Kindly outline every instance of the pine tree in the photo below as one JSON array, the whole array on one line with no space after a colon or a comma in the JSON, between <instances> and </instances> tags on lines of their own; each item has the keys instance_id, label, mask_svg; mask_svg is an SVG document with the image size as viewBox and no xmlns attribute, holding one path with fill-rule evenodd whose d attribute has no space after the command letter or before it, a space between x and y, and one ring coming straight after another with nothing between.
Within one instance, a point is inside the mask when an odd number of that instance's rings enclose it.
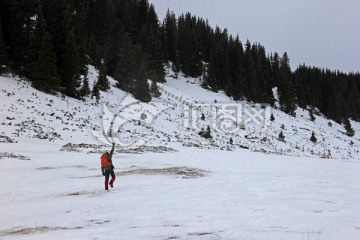
<instances>
[{"instance_id":1,"label":"pine tree","mask_svg":"<svg viewBox=\"0 0 360 240\"><path fill-rule=\"evenodd\" d=\"M175 64L176 63L178 63L177 44L178 37L177 26L176 18L175 13L171 11L168 8L166 15L163 26L164 28L165 40L165 44L167 52L166 57L167 55L167 59L171 61Z\"/></svg>"},{"instance_id":2,"label":"pine tree","mask_svg":"<svg viewBox=\"0 0 360 240\"><path fill-rule=\"evenodd\" d=\"M90 64L94 65L97 68L99 68L101 64L100 49L98 45L96 44L94 36L93 35L89 38L88 47L88 54L90 59L89 60Z\"/></svg>"},{"instance_id":3,"label":"pine tree","mask_svg":"<svg viewBox=\"0 0 360 240\"><path fill-rule=\"evenodd\" d=\"M29 46L26 53L26 63L25 61L26 66L25 75L32 81L36 80L39 74L38 73L40 67L38 62L39 58L39 52L42 46L41 45L43 41L45 33L45 23L40 5L36 10L36 17L33 18L31 26L32 30L29 34ZM37 87L41 87L42 83L38 81Z\"/></svg>"},{"instance_id":4,"label":"pine tree","mask_svg":"<svg viewBox=\"0 0 360 240\"><path fill-rule=\"evenodd\" d=\"M132 87L131 82L132 84L132 80L131 78L127 76L127 73L125 63L123 63L120 61L119 61L116 66L116 70L115 73L114 78L117 82L116 87L117 87L125 91L128 91L133 88Z\"/></svg>"},{"instance_id":5,"label":"pine tree","mask_svg":"<svg viewBox=\"0 0 360 240\"><path fill-rule=\"evenodd\" d=\"M176 62L173 62L172 66L171 66L173 71L175 75L175 77L174 75L175 79L177 79L180 71L181 69L180 63L178 61L174 61Z\"/></svg>"},{"instance_id":6,"label":"pine tree","mask_svg":"<svg viewBox=\"0 0 360 240\"><path fill-rule=\"evenodd\" d=\"M0 19L0 74L6 72L8 64L8 60L6 52L5 40L3 36L3 32L2 25L1 16Z\"/></svg>"},{"instance_id":7,"label":"pine tree","mask_svg":"<svg viewBox=\"0 0 360 240\"><path fill-rule=\"evenodd\" d=\"M35 66L36 66L35 72L32 73L33 86L38 89L47 92L52 92L60 90L60 78L57 72L56 65L56 57L53 51L53 47L52 45L50 36L48 32L45 32L44 37L41 43L41 46Z\"/></svg>"},{"instance_id":8,"label":"pine tree","mask_svg":"<svg viewBox=\"0 0 360 240\"><path fill-rule=\"evenodd\" d=\"M90 62L88 51L88 40L89 32L88 27L86 24L86 20L89 13L89 3L85 0L77 1L72 2L73 7L75 10L75 14L72 15L72 20L71 24L74 28L75 40L77 46L78 56L78 62L79 66L80 74L83 75L87 72L87 66Z\"/></svg>"},{"instance_id":9,"label":"pine tree","mask_svg":"<svg viewBox=\"0 0 360 240\"><path fill-rule=\"evenodd\" d=\"M216 76L216 54L215 45L215 41L213 41L211 50L210 57L207 69L207 73L205 77L204 87L210 87L211 90L216 92L218 89L217 81Z\"/></svg>"},{"instance_id":10,"label":"pine tree","mask_svg":"<svg viewBox=\"0 0 360 240\"><path fill-rule=\"evenodd\" d=\"M94 36L96 44L100 47L102 52L106 51L105 46L106 48L106 42L107 42L112 25L115 21L114 4L113 6L114 1L94 1L93 13L90 14L92 14L91 19L91 25L93 28L92 32L91 32Z\"/></svg>"},{"instance_id":11,"label":"pine tree","mask_svg":"<svg viewBox=\"0 0 360 240\"><path fill-rule=\"evenodd\" d=\"M90 93L89 81L87 76L84 76L82 86L80 91L81 97L85 97L89 95L91 92Z\"/></svg>"},{"instance_id":12,"label":"pine tree","mask_svg":"<svg viewBox=\"0 0 360 240\"><path fill-rule=\"evenodd\" d=\"M353 77L351 73L351 76L349 76L352 80L349 81L347 90L348 94L347 102L346 104L348 107L348 116L355 120L356 120L360 119L360 114L358 110L360 109L360 92L359 94L360 88L357 87L357 85L354 76ZM360 86L360 82L358 85Z\"/></svg>"},{"instance_id":13,"label":"pine tree","mask_svg":"<svg viewBox=\"0 0 360 240\"><path fill-rule=\"evenodd\" d=\"M272 70L270 58L267 56L266 55L265 48L263 47L261 47L259 51L260 59L263 70L264 82L262 83L263 85L262 90L263 88L262 101L262 102L271 103L271 102L273 99L273 94L272 87L273 89L272 76Z\"/></svg>"},{"instance_id":14,"label":"pine tree","mask_svg":"<svg viewBox=\"0 0 360 240\"><path fill-rule=\"evenodd\" d=\"M147 0L138 0L137 3L136 11L135 16L136 16L135 29L135 39L139 40L140 38L141 31L144 25L146 25L147 19L148 21L149 8L149 4Z\"/></svg>"},{"instance_id":15,"label":"pine tree","mask_svg":"<svg viewBox=\"0 0 360 240\"><path fill-rule=\"evenodd\" d=\"M278 137L280 141L285 141L285 137L282 131L281 131Z\"/></svg>"},{"instance_id":16,"label":"pine tree","mask_svg":"<svg viewBox=\"0 0 360 240\"><path fill-rule=\"evenodd\" d=\"M112 26L108 41L107 42L106 63L107 70L107 74L113 77L116 71L116 66L119 60L120 56L120 51L122 42L122 38L124 33L124 29L120 21L116 21Z\"/></svg>"},{"instance_id":17,"label":"pine tree","mask_svg":"<svg viewBox=\"0 0 360 240\"><path fill-rule=\"evenodd\" d=\"M136 5L132 4L134 3L130 1L117 1L115 2L116 6L116 14L118 19L123 25L126 32L131 33L134 31L134 20L135 22L134 15Z\"/></svg>"},{"instance_id":18,"label":"pine tree","mask_svg":"<svg viewBox=\"0 0 360 240\"><path fill-rule=\"evenodd\" d=\"M233 88L230 71L230 64L228 55L226 52L225 57L223 64L224 64L223 71L223 80L226 85L226 87L225 91L228 96L232 96L233 94Z\"/></svg>"},{"instance_id":19,"label":"pine tree","mask_svg":"<svg viewBox=\"0 0 360 240\"><path fill-rule=\"evenodd\" d=\"M271 121L275 121L275 118L273 114L271 114L271 120L270 118Z\"/></svg>"},{"instance_id":20,"label":"pine tree","mask_svg":"<svg viewBox=\"0 0 360 240\"><path fill-rule=\"evenodd\" d=\"M265 47L259 44L255 45L254 45L252 50L256 60L255 63L256 73L257 85L258 85L257 89L256 101L262 103L266 102L270 102L272 98L271 72L271 65L270 61L266 56L266 54Z\"/></svg>"},{"instance_id":21,"label":"pine tree","mask_svg":"<svg viewBox=\"0 0 360 240\"><path fill-rule=\"evenodd\" d=\"M206 131L202 136L205 138L210 139L208 138L212 138L210 126L208 124Z\"/></svg>"},{"instance_id":22,"label":"pine tree","mask_svg":"<svg viewBox=\"0 0 360 240\"><path fill-rule=\"evenodd\" d=\"M39 1L18 0L16 1L8 1L9 19L6 19L10 25L6 28L10 31L8 33L7 40L9 49L8 56L11 63L11 68L19 71L20 75L24 73L23 70L26 69L28 57L27 52L27 48L29 45L29 38L33 30L34 24L34 17L37 13L37 8L39 4ZM3 18L2 21L6 21Z\"/></svg>"},{"instance_id":23,"label":"pine tree","mask_svg":"<svg viewBox=\"0 0 360 240\"><path fill-rule=\"evenodd\" d=\"M355 132L351 125L350 120L349 122L349 118L344 118L343 121L344 126L346 131L346 133L349 137L353 137L355 134Z\"/></svg>"},{"instance_id":24,"label":"pine tree","mask_svg":"<svg viewBox=\"0 0 360 240\"><path fill-rule=\"evenodd\" d=\"M201 130L198 134L199 135L207 139L208 139L212 138L210 126L208 125L206 130L202 129Z\"/></svg>"},{"instance_id":25,"label":"pine tree","mask_svg":"<svg viewBox=\"0 0 360 240\"><path fill-rule=\"evenodd\" d=\"M277 91L279 94L279 87L280 69L280 60L279 56L277 52L275 52L273 56L270 57L271 69L271 74L270 78L271 84L271 88L277 87ZM272 94L270 105L274 107L277 100L276 100L274 95Z\"/></svg>"},{"instance_id":26,"label":"pine tree","mask_svg":"<svg viewBox=\"0 0 360 240\"><path fill-rule=\"evenodd\" d=\"M305 109L309 105L310 105L307 101L307 93L309 92L308 81L308 77L306 77L308 70L306 66L305 65L301 65L295 70L294 75L294 79L296 91L296 95L298 106Z\"/></svg>"},{"instance_id":27,"label":"pine tree","mask_svg":"<svg viewBox=\"0 0 360 240\"><path fill-rule=\"evenodd\" d=\"M50 35L45 29L45 23L44 18L42 12L41 6L38 6L36 12L36 16L33 21L33 29L30 35L29 46L27 53L26 70L27 75L32 82L33 87L41 91L48 92L48 93L58 91L60 90L60 78L57 72L56 63L56 56L53 50L53 47Z\"/></svg>"},{"instance_id":28,"label":"pine tree","mask_svg":"<svg viewBox=\"0 0 360 240\"><path fill-rule=\"evenodd\" d=\"M239 41L239 36L237 36L234 41L234 42L230 44L230 48L229 52L230 58L230 64L232 64L231 70L232 76L232 78L233 96L235 100L239 100L243 98L244 96L245 83L244 82L244 73L243 66L244 56L244 52L242 44L240 40Z\"/></svg>"},{"instance_id":29,"label":"pine tree","mask_svg":"<svg viewBox=\"0 0 360 240\"><path fill-rule=\"evenodd\" d=\"M266 94L265 90L264 90L266 86L265 85L266 80L265 79L263 66L260 60L258 59L255 64L256 68L255 73L256 77L257 89L254 101L260 103L266 102Z\"/></svg>"},{"instance_id":30,"label":"pine tree","mask_svg":"<svg viewBox=\"0 0 360 240\"><path fill-rule=\"evenodd\" d=\"M253 44L250 51L250 55L253 62L249 66L254 68L253 73L252 79L254 79L250 83L250 92L252 97L252 101L255 102L264 102L265 96L265 90L264 92L265 84L265 78L263 66L264 64L264 60L265 56L263 56L263 52L262 47L260 44Z\"/></svg>"},{"instance_id":31,"label":"pine tree","mask_svg":"<svg viewBox=\"0 0 360 240\"><path fill-rule=\"evenodd\" d=\"M157 98L161 96L161 94L158 87L157 83L154 81L152 81L151 84L150 88L151 96Z\"/></svg>"},{"instance_id":32,"label":"pine tree","mask_svg":"<svg viewBox=\"0 0 360 240\"><path fill-rule=\"evenodd\" d=\"M146 64L145 59L142 59L139 68L138 73L136 77L135 83L134 96L135 98L143 102L149 102L151 101L151 97L149 89L149 85L146 76Z\"/></svg>"},{"instance_id":33,"label":"pine tree","mask_svg":"<svg viewBox=\"0 0 360 240\"><path fill-rule=\"evenodd\" d=\"M99 74L97 82L100 91L106 91L110 89L110 84L106 74L107 70L106 66L105 61L102 61L102 63L99 70Z\"/></svg>"},{"instance_id":34,"label":"pine tree","mask_svg":"<svg viewBox=\"0 0 360 240\"><path fill-rule=\"evenodd\" d=\"M196 18L192 17L190 13L186 13L181 15L178 20L178 45L179 61L181 66L181 70L185 73L183 74L193 77L200 77L203 73L203 68L201 52L201 47L197 38L196 32L197 24Z\"/></svg>"},{"instance_id":35,"label":"pine tree","mask_svg":"<svg viewBox=\"0 0 360 240\"><path fill-rule=\"evenodd\" d=\"M177 43L178 55L179 64L182 72L186 75L189 75L189 65L188 60L190 59L187 48L188 50L190 43L190 42L188 30L186 25L185 18L184 14L183 14L179 16L177 26L178 24L178 39Z\"/></svg>"},{"instance_id":36,"label":"pine tree","mask_svg":"<svg viewBox=\"0 0 360 240\"><path fill-rule=\"evenodd\" d=\"M62 71L62 82L64 89L64 91L65 95L76 98L80 97L78 92L77 89L80 85L80 75L79 77L80 68L78 64L78 59L76 45L73 31L69 31L66 40L64 51L63 61L62 66L63 66Z\"/></svg>"},{"instance_id":37,"label":"pine tree","mask_svg":"<svg viewBox=\"0 0 360 240\"><path fill-rule=\"evenodd\" d=\"M143 51L148 57L148 74L149 78L158 82L164 82L165 80L164 61L161 46L160 37L158 32L156 28L151 27L148 32L146 38L145 43L143 46Z\"/></svg>"},{"instance_id":38,"label":"pine tree","mask_svg":"<svg viewBox=\"0 0 360 240\"><path fill-rule=\"evenodd\" d=\"M297 114L295 112L296 108L296 102L294 89L291 77L292 77L292 75L290 65L290 61L286 52L285 52L280 62L279 91L279 100L281 108L284 112L294 116Z\"/></svg>"},{"instance_id":39,"label":"pine tree","mask_svg":"<svg viewBox=\"0 0 360 240\"><path fill-rule=\"evenodd\" d=\"M86 67L83 79L82 86L80 91L81 97L83 97L87 96L91 93L89 85L88 72L88 67Z\"/></svg>"},{"instance_id":40,"label":"pine tree","mask_svg":"<svg viewBox=\"0 0 360 240\"><path fill-rule=\"evenodd\" d=\"M100 92L99 87L97 82L95 82L93 87L92 94L92 98L94 97L96 98L96 102L99 103L100 97Z\"/></svg>"},{"instance_id":41,"label":"pine tree","mask_svg":"<svg viewBox=\"0 0 360 240\"><path fill-rule=\"evenodd\" d=\"M148 78L155 81L160 82L165 82L164 59L164 55L162 47L159 27L158 18L153 5L151 4L148 10L147 16L146 23L142 26L139 40L139 44L142 46L141 50L147 57L147 70Z\"/></svg>"},{"instance_id":42,"label":"pine tree","mask_svg":"<svg viewBox=\"0 0 360 240\"><path fill-rule=\"evenodd\" d=\"M1 33L3 34L5 39L7 39L8 35L10 29L8 28L9 24L10 16L10 1L6 0L4 1L0 1L0 21L2 21L2 25L1 27L3 32ZM5 36L6 34L6 38Z\"/></svg>"},{"instance_id":43,"label":"pine tree","mask_svg":"<svg viewBox=\"0 0 360 240\"><path fill-rule=\"evenodd\" d=\"M314 132L313 131L310 139L313 143L316 143L317 141L317 139Z\"/></svg>"},{"instance_id":44,"label":"pine tree","mask_svg":"<svg viewBox=\"0 0 360 240\"><path fill-rule=\"evenodd\" d=\"M245 79L245 84L246 88L244 92L246 98L250 101L256 101L257 89L256 71L253 56L251 50L251 45L249 39L246 44L245 55L244 63Z\"/></svg>"},{"instance_id":45,"label":"pine tree","mask_svg":"<svg viewBox=\"0 0 360 240\"><path fill-rule=\"evenodd\" d=\"M117 87L123 90L131 92L133 91L133 83L137 73L136 71L139 69L140 56L141 54L138 46L134 46L131 42L131 40L128 34L124 34L121 41L121 46L119 50L119 60L116 66L114 77L117 82Z\"/></svg>"}]
</instances>

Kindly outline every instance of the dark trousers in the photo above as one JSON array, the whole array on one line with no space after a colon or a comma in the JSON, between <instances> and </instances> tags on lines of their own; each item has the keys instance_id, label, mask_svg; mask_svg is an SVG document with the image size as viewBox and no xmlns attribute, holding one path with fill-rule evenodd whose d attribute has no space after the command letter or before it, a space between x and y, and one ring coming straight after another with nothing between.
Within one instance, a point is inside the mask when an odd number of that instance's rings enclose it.
<instances>
[{"instance_id":1,"label":"dark trousers","mask_svg":"<svg viewBox=\"0 0 360 240\"><path fill-rule=\"evenodd\" d=\"M113 183L115 180L116 179L115 174L113 169L112 169L105 171L105 186L107 189L109 181L109 177L111 174L111 178L110 182Z\"/></svg>"}]
</instances>

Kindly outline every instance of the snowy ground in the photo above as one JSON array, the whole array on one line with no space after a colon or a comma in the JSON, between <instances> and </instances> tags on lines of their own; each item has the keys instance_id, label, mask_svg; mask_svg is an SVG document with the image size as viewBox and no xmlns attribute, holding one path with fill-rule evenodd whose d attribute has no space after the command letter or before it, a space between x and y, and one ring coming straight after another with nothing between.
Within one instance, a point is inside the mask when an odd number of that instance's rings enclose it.
<instances>
[{"instance_id":1,"label":"snowy ground","mask_svg":"<svg viewBox=\"0 0 360 240\"><path fill-rule=\"evenodd\" d=\"M207 143L196 132L183 128L182 121L183 108L181 101L204 103L223 102L235 103L221 93L212 93L200 88L196 79L167 79L167 83L162 86L171 96L165 94L154 101L174 106L159 116L152 126L143 126L156 136L143 148L126 148L118 146L114 158L116 177L115 187L107 192L103 190L103 177L100 170L100 153L110 148L97 140L89 130L102 130L103 103L114 112L126 93L114 88L108 93L102 93L102 101L99 105L92 100L85 102L43 94L32 89L26 81L0 77L1 84L0 166L2 171L0 178L0 239L242 239L247 240L278 239L311 240L360 239L359 133L360 124L351 122L357 134L352 138L347 137L342 126L318 116L314 122L309 121L308 111L298 109L298 118L293 118L274 109L275 120L268 132L268 139L264 142L252 123L243 130L233 133L213 133L214 141ZM135 120L126 127L132 131L121 133L130 139L132 132L140 131ZM315 145L309 141L312 130L316 133L319 141ZM285 132L286 142L276 140L281 128ZM331 150L331 159L320 158L321 152ZM218 144L227 141L231 137L242 144ZM96 71L90 67L90 81L96 79ZM144 109L128 113L139 114L150 109ZM206 121L198 123L204 128L210 122Z\"/></svg>"},{"instance_id":2,"label":"snowy ground","mask_svg":"<svg viewBox=\"0 0 360 240\"><path fill-rule=\"evenodd\" d=\"M59 151L61 145L34 140L5 145L7 150L27 156L32 160L1 159L1 179L2 185L0 193L0 239L329 239L360 239L360 208L359 161L311 158L302 158L268 155L243 150L229 151L190 149L175 145L176 150L164 153L145 152L141 154L115 153L114 160L117 178L114 189L106 193L103 189L103 178L99 169L99 154Z\"/></svg>"}]
</instances>

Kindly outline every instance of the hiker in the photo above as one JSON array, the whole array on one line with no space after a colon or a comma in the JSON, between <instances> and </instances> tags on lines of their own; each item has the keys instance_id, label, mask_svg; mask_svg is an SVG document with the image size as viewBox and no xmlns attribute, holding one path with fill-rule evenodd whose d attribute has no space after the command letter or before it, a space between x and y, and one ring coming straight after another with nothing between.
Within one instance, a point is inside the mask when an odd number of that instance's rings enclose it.
<instances>
[{"instance_id":1,"label":"hiker","mask_svg":"<svg viewBox=\"0 0 360 240\"><path fill-rule=\"evenodd\" d=\"M113 184L116 178L115 175L114 171L114 167L112 163L112 156L114 151L115 145L115 143L113 143L112 146L110 153L109 152L105 152L101 157L101 167L102 173L105 177L105 190L108 190L108 185L113 188ZM109 183L109 175L111 175L111 179Z\"/></svg>"}]
</instances>

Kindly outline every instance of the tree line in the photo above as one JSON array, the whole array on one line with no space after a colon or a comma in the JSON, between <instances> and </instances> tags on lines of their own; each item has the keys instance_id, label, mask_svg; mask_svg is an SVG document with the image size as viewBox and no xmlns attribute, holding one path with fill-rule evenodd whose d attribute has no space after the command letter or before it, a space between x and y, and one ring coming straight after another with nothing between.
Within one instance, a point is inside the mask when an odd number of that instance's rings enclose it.
<instances>
[{"instance_id":1,"label":"tree line","mask_svg":"<svg viewBox=\"0 0 360 240\"><path fill-rule=\"evenodd\" d=\"M297 106L308 109L314 112L318 111L339 123L346 121L350 118L356 121L360 121L360 73L346 73L302 65L293 72L290 67L290 59L287 53L267 53L264 46L258 43L252 43L248 40L243 44L239 36L233 36L225 29L210 26L208 21L188 13L177 16L169 10L164 19L160 22L153 6L146 0L13 0L1 0L0 5L0 72L11 71L28 78L35 88L48 93L59 92L71 97L81 99L90 94L99 97L99 91L108 91L109 83L106 76L112 76L117 82L117 87L129 92L142 101L150 101L152 96L150 89L155 89L156 85L150 88L147 79L157 82L165 82L165 65L170 65L177 76L181 72L187 76L198 77L203 80L202 86L213 91L222 91L236 100L245 100L256 103L268 103L275 104L274 89L276 89L281 110L295 117ZM87 77L87 64L95 65L100 71L99 80L91 91Z\"/></svg>"}]
</instances>

